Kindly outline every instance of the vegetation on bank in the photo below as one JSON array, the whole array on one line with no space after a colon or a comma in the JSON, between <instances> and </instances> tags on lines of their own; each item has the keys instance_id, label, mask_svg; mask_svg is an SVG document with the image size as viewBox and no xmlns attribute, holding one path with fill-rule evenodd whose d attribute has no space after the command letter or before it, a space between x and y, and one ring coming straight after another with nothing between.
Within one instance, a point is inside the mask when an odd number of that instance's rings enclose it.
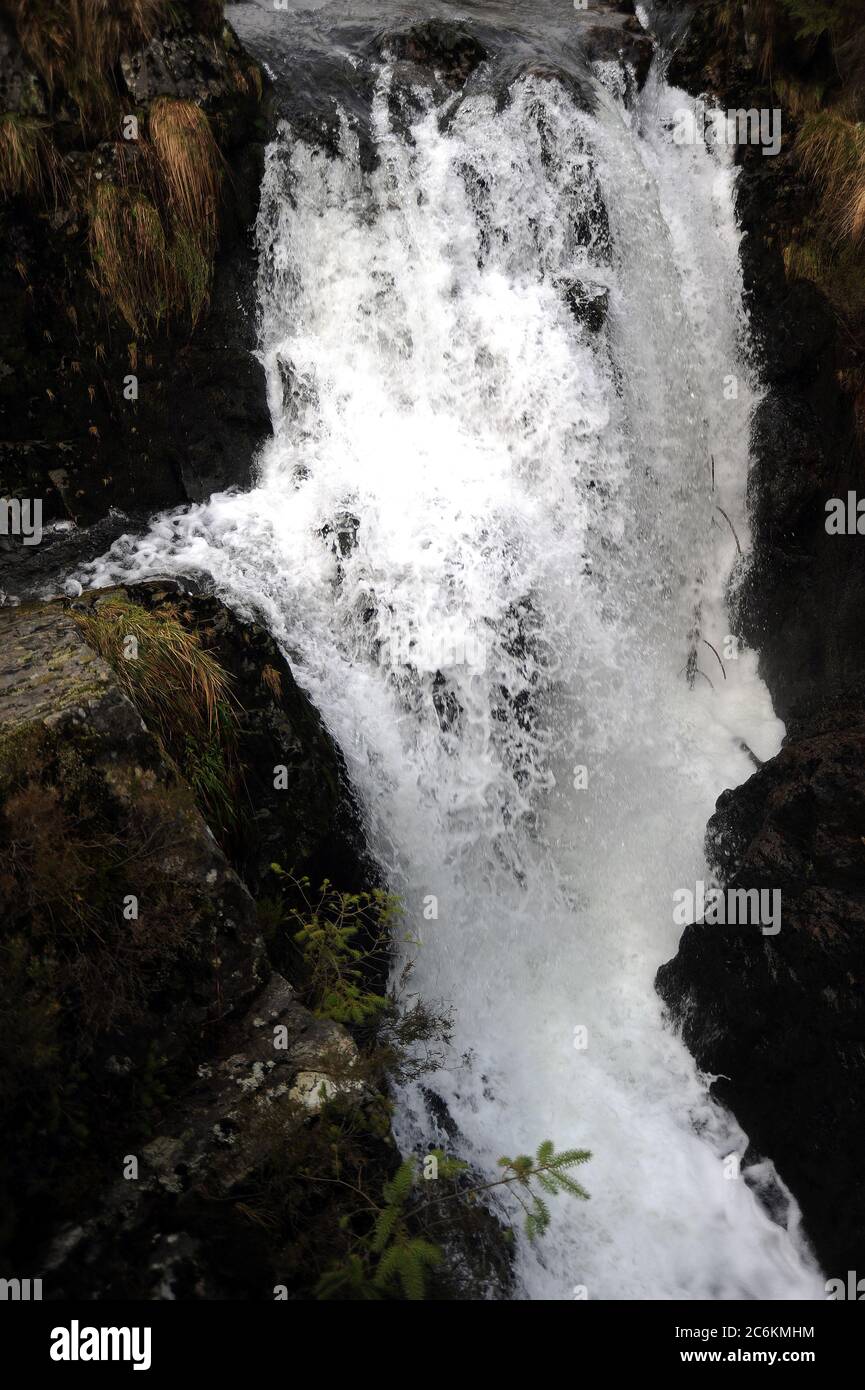
<instances>
[{"instance_id":1,"label":"vegetation on bank","mask_svg":"<svg viewBox=\"0 0 865 1390\"><path fill-rule=\"evenodd\" d=\"M163 327L194 328L208 302L213 277L226 168L218 124L197 102L164 95L137 107L124 80L121 61L164 31L193 34L212 47L223 40L222 0L45 0L38 6L23 0L0 0L0 16L13 28L33 81L18 110L0 113L0 200L21 198L48 214L60 207L75 206L86 223L92 282L108 307L120 315L135 334L146 335ZM262 94L261 71L229 43L223 55L228 76L241 100L259 102Z\"/></svg>"},{"instance_id":2,"label":"vegetation on bank","mask_svg":"<svg viewBox=\"0 0 865 1390\"><path fill-rule=\"evenodd\" d=\"M166 755L174 761L190 785L206 820L222 842L228 838L236 825L243 786L237 752L237 704L228 674L213 655L202 648L198 634L180 621L176 608L169 604L151 612L122 596L113 596L73 612L73 618L87 643L111 665L121 684L160 743Z\"/></svg>"},{"instance_id":3,"label":"vegetation on bank","mask_svg":"<svg viewBox=\"0 0 865 1390\"><path fill-rule=\"evenodd\" d=\"M316 1297L323 1300L339 1298L374 1300L399 1292L409 1301L421 1301L428 1293L430 1273L442 1265L445 1253L435 1239L437 1223L441 1224L441 1208L454 1203L463 1208L499 1187L511 1190L524 1213L526 1234L531 1241L547 1230L552 1219L548 1199L564 1193L587 1201L589 1194L567 1171L588 1161L592 1154L578 1149L557 1153L551 1139L541 1142L535 1156L501 1157L498 1162L505 1176L491 1182L460 1184L469 1165L434 1148L421 1162L413 1155L404 1160L382 1190L380 1200L367 1199L374 1221L370 1232L355 1239L345 1259L327 1271L316 1285ZM443 1185L445 1191L424 1199L418 1196L418 1185L425 1181Z\"/></svg>"},{"instance_id":4,"label":"vegetation on bank","mask_svg":"<svg viewBox=\"0 0 865 1390\"><path fill-rule=\"evenodd\" d=\"M759 0L745 5L739 0L722 0L713 8L717 34L732 50L743 46L751 53L794 133L793 156L813 192L813 202L783 248L788 276L812 280L827 296L865 350L865 17L860 0Z\"/></svg>"},{"instance_id":5,"label":"vegetation on bank","mask_svg":"<svg viewBox=\"0 0 865 1390\"><path fill-rule=\"evenodd\" d=\"M427 1004L410 993L411 964L396 983L388 985L388 969L404 915L399 899L381 890L358 894L341 893L326 881L313 893L307 878L298 878L273 864L273 892L261 902L262 923L270 951L311 1011L349 1026L361 1048L360 1056L344 1064L336 1057L327 1069L332 1089L314 1120L306 1120L288 1149L277 1134L270 1138L270 1157L261 1170L259 1184L243 1202L251 1220L278 1231L284 1252L283 1275L295 1295L327 1300L476 1296L485 1285L501 1287L508 1282L510 1229L484 1205L483 1198L507 1189L522 1209L526 1233L531 1240L543 1234L552 1219L548 1198L564 1193L586 1200L588 1194L568 1171L590 1159L588 1150L556 1152L552 1141L543 1141L535 1156L501 1157L502 1178L482 1183L464 1161L437 1148L400 1160L388 1144L393 1086L430 1077L443 1064L451 1036L451 1015L445 1007ZM455 1252L474 1251L474 1263L468 1270Z\"/></svg>"}]
</instances>

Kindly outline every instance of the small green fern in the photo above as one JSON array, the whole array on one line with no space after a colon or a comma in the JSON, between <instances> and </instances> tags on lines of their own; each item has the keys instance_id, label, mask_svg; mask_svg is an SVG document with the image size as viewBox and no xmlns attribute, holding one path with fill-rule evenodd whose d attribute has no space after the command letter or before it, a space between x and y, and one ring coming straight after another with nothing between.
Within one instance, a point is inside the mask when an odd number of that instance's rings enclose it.
<instances>
[{"instance_id":1,"label":"small green fern","mask_svg":"<svg viewBox=\"0 0 865 1390\"><path fill-rule=\"evenodd\" d=\"M316 1288L318 1300L404 1298L408 1301L422 1301L426 1295L429 1275L444 1259L442 1248L415 1230L421 1214L419 1205L410 1205L418 1176L418 1159L413 1155L404 1160L382 1190L382 1205L369 1202L376 1214L371 1231L357 1240L357 1245L345 1261L324 1273ZM589 1195L566 1171L585 1162L592 1156L587 1150L567 1150L557 1154L552 1140L541 1142L534 1158L526 1155L498 1159L505 1176L489 1183L455 1188L427 1205L454 1200L473 1201L479 1193L504 1185L512 1189L525 1213L525 1231L532 1241L549 1228L552 1214L541 1192L553 1197L563 1192L587 1200ZM467 1163L435 1150L428 1156L436 1159L438 1179L456 1180L467 1170Z\"/></svg>"}]
</instances>

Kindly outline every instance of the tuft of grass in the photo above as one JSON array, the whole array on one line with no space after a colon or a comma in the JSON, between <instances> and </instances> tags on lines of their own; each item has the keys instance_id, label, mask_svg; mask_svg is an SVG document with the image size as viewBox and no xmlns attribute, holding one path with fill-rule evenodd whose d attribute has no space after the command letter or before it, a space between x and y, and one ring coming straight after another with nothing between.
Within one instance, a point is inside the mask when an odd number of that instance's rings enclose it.
<instances>
[{"instance_id":1,"label":"tuft of grass","mask_svg":"<svg viewBox=\"0 0 865 1390\"><path fill-rule=\"evenodd\" d=\"M94 281L101 294L114 305L135 333L143 332L151 321L156 325L169 314L174 276L168 252L164 228L156 206L143 193L113 184L102 184L96 189L92 204L89 236Z\"/></svg>"},{"instance_id":2,"label":"tuft of grass","mask_svg":"<svg viewBox=\"0 0 865 1390\"><path fill-rule=\"evenodd\" d=\"M807 117L797 138L797 149L803 169L813 178L821 193L821 212L832 240L840 244L847 240L859 241L865 231L865 123L853 121L841 110L837 108L815 113Z\"/></svg>"},{"instance_id":3,"label":"tuft of grass","mask_svg":"<svg viewBox=\"0 0 865 1390\"><path fill-rule=\"evenodd\" d=\"M149 114L149 134L158 162L169 216L177 226L186 230L203 255L212 255L217 239L219 206L223 171L223 159L205 113L193 102L160 97L153 102Z\"/></svg>"},{"instance_id":4,"label":"tuft of grass","mask_svg":"<svg viewBox=\"0 0 865 1390\"><path fill-rule=\"evenodd\" d=\"M209 300L218 235L223 159L205 113L193 103L159 97L150 108L148 140L139 141L132 160L120 141L113 180L100 183L92 194L90 210L90 249L95 283L107 301L114 305L136 335L167 322L185 322L193 329Z\"/></svg>"},{"instance_id":5,"label":"tuft of grass","mask_svg":"<svg viewBox=\"0 0 865 1390\"><path fill-rule=\"evenodd\" d=\"M5 198L23 194L36 195L42 188L42 161L40 153L40 143L43 137L41 123L35 120L20 118L10 113L0 118L0 191Z\"/></svg>"},{"instance_id":6,"label":"tuft of grass","mask_svg":"<svg viewBox=\"0 0 865 1390\"><path fill-rule=\"evenodd\" d=\"M121 596L111 596L72 614L85 640L113 667L124 689L156 732L171 741L181 737L198 737L218 731L226 732L236 723L230 677L212 654L202 649L198 634L181 624L175 606L167 605L155 614Z\"/></svg>"},{"instance_id":7,"label":"tuft of grass","mask_svg":"<svg viewBox=\"0 0 865 1390\"><path fill-rule=\"evenodd\" d=\"M265 664L262 668L261 673L261 680L274 696L278 700L283 699L282 680L280 672L274 667L269 664Z\"/></svg>"},{"instance_id":8,"label":"tuft of grass","mask_svg":"<svg viewBox=\"0 0 865 1390\"><path fill-rule=\"evenodd\" d=\"M55 152L43 121L10 113L0 116L0 198L6 199L21 195L31 198L39 198L51 188L56 192L57 171Z\"/></svg>"},{"instance_id":9,"label":"tuft of grass","mask_svg":"<svg viewBox=\"0 0 865 1390\"><path fill-rule=\"evenodd\" d=\"M91 201L89 241L94 281L102 296L118 310L136 336L169 321L185 321L193 329L208 301L212 282L215 229L208 226L204 240L184 223L165 221L152 190L120 182L98 184Z\"/></svg>"},{"instance_id":10,"label":"tuft of grass","mask_svg":"<svg viewBox=\"0 0 865 1390\"><path fill-rule=\"evenodd\" d=\"M202 649L198 634L182 625L173 604L153 613L120 596L112 596L72 615L85 640L112 666L125 690L167 754L181 769L214 831L225 841L236 829L241 779L237 755L237 702L232 693L230 676L212 654Z\"/></svg>"},{"instance_id":11,"label":"tuft of grass","mask_svg":"<svg viewBox=\"0 0 865 1390\"><path fill-rule=\"evenodd\" d=\"M170 249L170 282L174 287L174 299L169 301L168 314L170 318L173 305L181 305L183 314L193 329L209 300L213 271L212 253L202 246L191 231L185 228L177 228Z\"/></svg>"}]
</instances>

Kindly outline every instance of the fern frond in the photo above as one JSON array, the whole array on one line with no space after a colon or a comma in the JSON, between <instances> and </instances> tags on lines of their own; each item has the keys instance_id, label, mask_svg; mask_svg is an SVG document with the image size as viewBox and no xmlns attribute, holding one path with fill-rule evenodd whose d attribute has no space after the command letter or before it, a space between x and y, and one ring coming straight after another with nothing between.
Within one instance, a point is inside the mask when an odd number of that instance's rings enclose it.
<instances>
[{"instance_id":1,"label":"fern frond","mask_svg":"<svg viewBox=\"0 0 865 1390\"><path fill-rule=\"evenodd\" d=\"M400 1248L400 1259L397 1265L397 1270L407 1301L422 1301L425 1293L425 1272L423 1266L416 1256L411 1244Z\"/></svg>"},{"instance_id":2,"label":"fern frond","mask_svg":"<svg viewBox=\"0 0 865 1390\"><path fill-rule=\"evenodd\" d=\"M412 1156L403 1161L393 1178L383 1188L384 1199L387 1205L402 1205L408 1197L416 1177L416 1159Z\"/></svg>"},{"instance_id":3,"label":"fern frond","mask_svg":"<svg viewBox=\"0 0 865 1390\"><path fill-rule=\"evenodd\" d=\"M370 1241L370 1247L374 1253L380 1254L386 1247L400 1218L400 1208L396 1205L389 1205L380 1212L375 1224Z\"/></svg>"}]
</instances>

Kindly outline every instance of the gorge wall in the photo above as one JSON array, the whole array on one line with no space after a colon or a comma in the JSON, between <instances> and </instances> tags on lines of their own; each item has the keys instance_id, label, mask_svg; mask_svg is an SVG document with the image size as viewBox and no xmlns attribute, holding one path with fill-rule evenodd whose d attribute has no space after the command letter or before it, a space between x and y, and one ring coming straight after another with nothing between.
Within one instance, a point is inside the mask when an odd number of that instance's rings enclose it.
<instances>
[{"instance_id":1,"label":"gorge wall","mask_svg":"<svg viewBox=\"0 0 865 1390\"><path fill-rule=\"evenodd\" d=\"M252 353L256 340L252 235L268 122L263 72L242 48L218 4L119 1L109 18L78 0L67 7L33 7L6 0L0 7L0 144L4 152L0 215L0 496L40 498L44 522L103 523L89 543L96 553L108 536L159 509L249 480L254 454L270 428L262 373ZM14 546L3 559L8 574L26 560L28 573L63 568L63 533L29 554Z\"/></svg>"},{"instance_id":2,"label":"gorge wall","mask_svg":"<svg viewBox=\"0 0 865 1390\"><path fill-rule=\"evenodd\" d=\"M671 80L728 108L781 108L785 128L780 156L766 159L759 148L743 147L737 206L745 232L742 254L757 366L764 388L753 426L749 506L754 545L737 603L738 630L760 654L760 668L788 730L783 750L742 786L722 795L708 830L708 853L723 886L782 889L783 921L778 936L761 936L758 930L695 923L685 928L676 957L659 970L657 984L700 1067L715 1077L712 1090L736 1112L757 1151L768 1153L800 1202L808 1234L829 1277L865 1264L865 1207L860 1186L865 1154L865 838L865 743L862 537L828 534L826 503L863 487L862 386L864 336L852 300L840 312L822 285L798 272L791 251L819 215L819 187L806 175L797 139L805 118L793 96L822 81L827 105L842 92L852 110L863 101L863 87L848 46L833 54L829 30L820 38L801 39L785 7L776 6L774 65L768 72L761 62L766 37L746 6L734 6L731 30L718 29L716 6L698 5L670 25ZM670 23L670 6L662 6L659 23Z\"/></svg>"}]
</instances>

